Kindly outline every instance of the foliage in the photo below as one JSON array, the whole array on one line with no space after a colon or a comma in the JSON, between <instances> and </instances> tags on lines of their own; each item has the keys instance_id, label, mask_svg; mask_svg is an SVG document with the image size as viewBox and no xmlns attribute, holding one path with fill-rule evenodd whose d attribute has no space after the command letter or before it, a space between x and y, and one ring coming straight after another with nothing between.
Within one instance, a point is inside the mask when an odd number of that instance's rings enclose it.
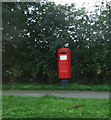
<instances>
[{"instance_id":1,"label":"foliage","mask_svg":"<svg viewBox=\"0 0 111 120\"><path fill-rule=\"evenodd\" d=\"M109 104L108 99L91 99L73 98L63 98L46 95L47 96L39 97L40 98L34 97L28 97L10 96L3 96L3 114L2 112L3 118L109 118ZM76 106L81 106L79 107L74 107Z\"/></svg>"},{"instance_id":2,"label":"foliage","mask_svg":"<svg viewBox=\"0 0 111 120\"><path fill-rule=\"evenodd\" d=\"M3 36L2 34L3 42L3 82L19 82L23 81L24 82L51 83L57 83L58 72L57 57L57 50L62 47L67 47L71 49L72 73L72 82L76 82L80 84L84 83L85 84L97 84L108 83L111 76L111 39L110 14L111 10L107 3L106 9L103 9L103 2L101 5L100 10L98 15L98 7L93 13L89 15L85 8L76 9L74 4L68 5L57 5L53 2L41 2L35 3L21 2L23 3L16 2L10 3L12 2L4 2L2 12L3 10Z\"/></svg>"}]
</instances>

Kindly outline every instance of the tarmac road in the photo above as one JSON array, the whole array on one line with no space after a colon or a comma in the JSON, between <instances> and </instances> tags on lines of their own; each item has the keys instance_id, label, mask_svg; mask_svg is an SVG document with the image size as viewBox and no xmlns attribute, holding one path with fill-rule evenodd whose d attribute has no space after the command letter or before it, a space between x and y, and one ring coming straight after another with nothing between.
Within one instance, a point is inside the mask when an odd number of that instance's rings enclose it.
<instances>
[{"instance_id":1,"label":"tarmac road","mask_svg":"<svg viewBox=\"0 0 111 120\"><path fill-rule=\"evenodd\" d=\"M3 92L2 90L2 95L10 95L23 96L27 96L38 97L46 95L50 95L60 97L64 97L79 98L100 98L98 99L105 98L109 98L109 92L103 91L82 91L68 90L15 90L17 91L13 90L15 91L10 90L6 91L8 90L4 90Z\"/></svg>"}]
</instances>

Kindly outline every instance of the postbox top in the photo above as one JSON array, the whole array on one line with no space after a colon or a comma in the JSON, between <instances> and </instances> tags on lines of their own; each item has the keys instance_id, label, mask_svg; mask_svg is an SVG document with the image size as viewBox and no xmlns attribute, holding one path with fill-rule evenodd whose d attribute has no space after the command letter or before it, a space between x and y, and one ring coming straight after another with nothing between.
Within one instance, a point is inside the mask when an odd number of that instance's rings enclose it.
<instances>
[{"instance_id":1,"label":"postbox top","mask_svg":"<svg viewBox=\"0 0 111 120\"><path fill-rule=\"evenodd\" d=\"M58 49L58 51L70 51L70 49L68 48L62 48Z\"/></svg>"}]
</instances>

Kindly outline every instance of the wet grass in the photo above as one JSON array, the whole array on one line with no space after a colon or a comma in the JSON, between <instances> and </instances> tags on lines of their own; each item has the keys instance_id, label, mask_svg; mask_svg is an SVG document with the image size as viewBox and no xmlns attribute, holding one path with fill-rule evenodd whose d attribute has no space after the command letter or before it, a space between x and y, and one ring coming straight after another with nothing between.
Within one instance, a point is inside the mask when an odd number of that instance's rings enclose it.
<instances>
[{"instance_id":1,"label":"wet grass","mask_svg":"<svg viewBox=\"0 0 111 120\"><path fill-rule=\"evenodd\" d=\"M44 84L30 83L16 83L14 84L3 84L2 87L3 90L84 90L99 91L109 91L110 90L109 85L80 85L76 83L73 83L65 87L60 86L57 84Z\"/></svg>"},{"instance_id":2,"label":"wet grass","mask_svg":"<svg viewBox=\"0 0 111 120\"><path fill-rule=\"evenodd\" d=\"M73 98L65 98L57 97L46 95L47 96L39 97L29 97L11 96L3 96L2 101L2 112L3 118L108 118L109 116L109 100L107 99L91 99Z\"/></svg>"}]
</instances>

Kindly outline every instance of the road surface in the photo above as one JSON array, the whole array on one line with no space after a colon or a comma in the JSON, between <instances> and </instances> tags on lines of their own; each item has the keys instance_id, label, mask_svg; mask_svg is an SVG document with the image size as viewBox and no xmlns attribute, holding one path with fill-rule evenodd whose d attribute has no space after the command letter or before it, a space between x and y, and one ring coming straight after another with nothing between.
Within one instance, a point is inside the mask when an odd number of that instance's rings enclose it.
<instances>
[{"instance_id":1,"label":"road surface","mask_svg":"<svg viewBox=\"0 0 111 120\"><path fill-rule=\"evenodd\" d=\"M15 91L9 90L4 90L6 91L2 91L2 95L9 95L24 96L29 96L38 97L46 95L51 95L59 97L63 97L78 98L100 98L98 99L105 98L109 98L109 92L97 91L82 91L68 90L15 90L17 91L13 90Z\"/></svg>"}]
</instances>

